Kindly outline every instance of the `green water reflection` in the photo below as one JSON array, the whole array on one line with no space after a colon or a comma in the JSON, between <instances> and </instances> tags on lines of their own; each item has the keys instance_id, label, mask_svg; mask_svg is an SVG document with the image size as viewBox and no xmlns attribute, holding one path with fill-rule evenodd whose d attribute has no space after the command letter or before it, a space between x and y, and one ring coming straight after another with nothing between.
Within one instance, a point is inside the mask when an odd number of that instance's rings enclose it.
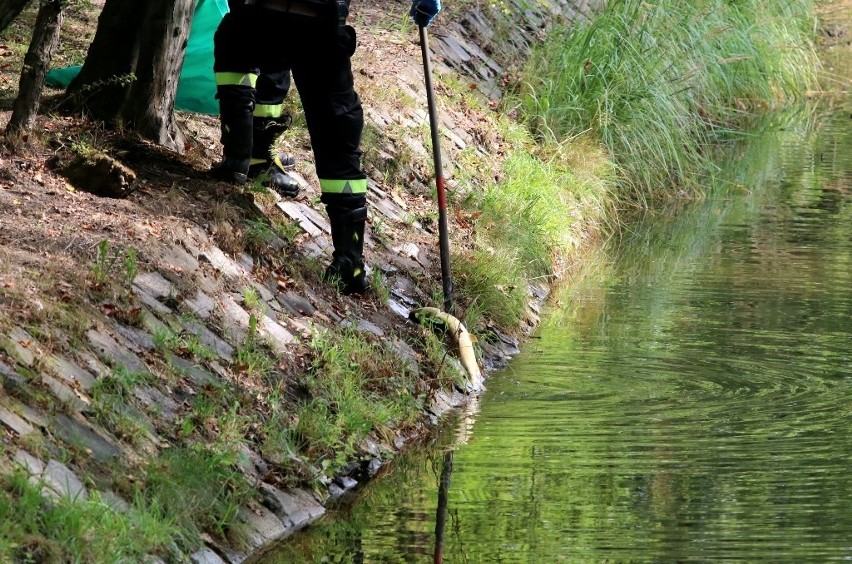
<instances>
[{"instance_id":1,"label":"green water reflection","mask_svg":"<svg viewBox=\"0 0 852 564\"><path fill-rule=\"evenodd\" d=\"M848 102L837 108L772 118L744 142L733 142L706 201L640 223L619 241L614 260L561 300L565 307L551 316L528 349L492 380L479 410L443 436L445 443L465 435L454 454L443 553L445 562L667 561L719 560L821 561L852 558L852 401L852 165ZM396 462L392 472L369 486L362 500L284 545L265 562L430 562L435 548L435 521L443 455L439 445Z\"/></svg>"}]
</instances>

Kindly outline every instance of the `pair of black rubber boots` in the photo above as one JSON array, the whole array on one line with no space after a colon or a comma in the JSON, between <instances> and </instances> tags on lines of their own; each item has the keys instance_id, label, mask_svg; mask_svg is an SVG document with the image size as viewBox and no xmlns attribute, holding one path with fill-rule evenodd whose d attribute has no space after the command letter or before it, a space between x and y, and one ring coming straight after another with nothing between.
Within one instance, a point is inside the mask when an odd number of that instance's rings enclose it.
<instances>
[{"instance_id":1,"label":"pair of black rubber boots","mask_svg":"<svg viewBox=\"0 0 852 564\"><path fill-rule=\"evenodd\" d=\"M295 159L290 155L274 150L274 142L290 126L290 116L283 116L279 118L259 118L242 112L234 116L222 116L222 140L224 151L223 160L213 168L212 173L215 178L239 185L265 174L269 177L268 181L270 188L284 197L291 198L297 196L300 188L299 183L288 173L295 169Z\"/></svg>"},{"instance_id":2,"label":"pair of black rubber boots","mask_svg":"<svg viewBox=\"0 0 852 564\"><path fill-rule=\"evenodd\" d=\"M222 115L222 129L223 159L212 171L214 177L227 182L240 185L263 174L269 175L269 187L282 196L290 198L297 196L300 188L298 182L287 173L295 168L295 160L291 155L273 150L275 141L291 125L289 116L278 118L258 118L239 111L235 116ZM367 293L370 289L363 260L364 231L367 217L366 198L363 194L337 194L327 193L320 198L326 206L331 228L334 250L331 264L325 270L324 279L331 283L344 295Z\"/></svg>"}]
</instances>

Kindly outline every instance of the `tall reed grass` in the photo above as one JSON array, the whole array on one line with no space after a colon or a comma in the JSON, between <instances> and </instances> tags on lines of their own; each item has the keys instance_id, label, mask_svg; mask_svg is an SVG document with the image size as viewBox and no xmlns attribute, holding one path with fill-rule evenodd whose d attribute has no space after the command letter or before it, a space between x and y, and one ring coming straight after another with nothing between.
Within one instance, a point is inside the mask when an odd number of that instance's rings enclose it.
<instances>
[{"instance_id":1,"label":"tall reed grass","mask_svg":"<svg viewBox=\"0 0 852 564\"><path fill-rule=\"evenodd\" d=\"M707 172L713 170L713 142L730 134L750 116L765 107L794 101L815 85L819 63L812 44L817 31L812 0L658 0L655 4L638 0L610 0L588 20L557 30L533 53L524 72L523 87L506 102L518 111L522 127L503 117L494 121L507 150L500 181L470 194L467 204L479 214L473 243L458 250L454 259L457 295L466 312L466 323L473 328L484 318L512 328L525 315L528 287L535 278L556 276L577 258L577 249L602 225L621 222L620 208L649 206L648 201L708 185ZM461 163L461 171L487 170L486 163Z\"/></svg>"},{"instance_id":2,"label":"tall reed grass","mask_svg":"<svg viewBox=\"0 0 852 564\"><path fill-rule=\"evenodd\" d=\"M733 127L749 110L796 98L815 84L818 62L812 43L816 23L811 0L694 0L689 2L663 0L653 3L636 0L610 0L590 21L556 31L535 53L525 71L525 86L516 102L533 133L542 140L562 140L586 135L604 144L618 169L619 185L630 200L644 200L673 188L695 187L694 177L708 165L708 146L717 131Z\"/></svg>"}]
</instances>

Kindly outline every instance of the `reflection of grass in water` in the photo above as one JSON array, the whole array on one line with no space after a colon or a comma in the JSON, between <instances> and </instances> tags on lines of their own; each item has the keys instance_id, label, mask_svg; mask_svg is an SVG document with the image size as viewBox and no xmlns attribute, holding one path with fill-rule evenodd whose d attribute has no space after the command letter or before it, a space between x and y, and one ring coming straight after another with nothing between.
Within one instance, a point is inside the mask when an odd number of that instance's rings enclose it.
<instances>
[{"instance_id":1,"label":"reflection of grass in water","mask_svg":"<svg viewBox=\"0 0 852 564\"><path fill-rule=\"evenodd\" d=\"M810 168L820 138L819 123L811 106L768 115L756 121L748 132L719 147L716 173L702 177L707 197L700 201L683 203L651 214L621 229L608 247L599 263L584 270L582 283L565 288L556 299L567 311L547 317L542 328L569 323L591 328L606 315L605 288L618 282L612 278L614 272L619 272L619 280L645 295L649 308L658 313L665 312L676 297L671 290L704 266L700 259L718 239L721 227L727 223L752 224L776 192L770 189L782 184L801 193L810 190L800 182L790 182L791 178L800 176ZM647 316L648 323L660 323L660 316ZM638 334L648 329L641 324L630 331Z\"/></svg>"},{"instance_id":2,"label":"reflection of grass in water","mask_svg":"<svg viewBox=\"0 0 852 564\"><path fill-rule=\"evenodd\" d=\"M702 255L717 236L719 227L726 221L748 223L750 217L762 208L769 188L788 174L781 165L785 146L795 139L797 144L804 141L803 136L813 127L812 112L799 108L780 114L771 114L754 123L750 131L736 140L721 147L722 159L717 161L715 174L703 176L707 197L696 205L686 205L673 214L663 213L669 221L647 221L637 230L625 230L618 242L618 252L629 271L649 278L652 285L665 284L664 280L680 276L696 263L695 258ZM737 198L742 193L748 193L747 198Z\"/></svg>"}]
</instances>

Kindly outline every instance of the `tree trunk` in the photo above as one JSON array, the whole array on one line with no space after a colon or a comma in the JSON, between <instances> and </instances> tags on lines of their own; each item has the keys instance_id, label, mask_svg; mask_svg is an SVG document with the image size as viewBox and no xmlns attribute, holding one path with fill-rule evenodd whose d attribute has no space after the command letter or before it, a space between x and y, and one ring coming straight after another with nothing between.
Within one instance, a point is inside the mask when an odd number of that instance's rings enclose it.
<instances>
[{"instance_id":1,"label":"tree trunk","mask_svg":"<svg viewBox=\"0 0 852 564\"><path fill-rule=\"evenodd\" d=\"M0 0L0 32L4 31L9 24L20 14L30 1L31 0Z\"/></svg>"},{"instance_id":2,"label":"tree trunk","mask_svg":"<svg viewBox=\"0 0 852 564\"><path fill-rule=\"evenodd\" d=\"M96 34L80 73L68 88L69 99L73 105L88 111L92 117L127 127L160 144L177 151L183 151L184 139L174 119L173 111L179 77L194 11L194 0L107 0L98 22Z\"/></svg>"},{"instance_id":3,"label":"tree trunk","mask_svg":"<svg viewBox=\"0 0 852 564\"><path fill-rule=\"evenodd\" d=\"M21 134L32 129L38 111L44 84L44 79L55 51L59 43L59 35L63 17L64 0L42 0L34 27L31 41L25 58L20 80L18 94L13 104L13 111L6 130L7 135Z\"/></svg>"}]
</instances>

